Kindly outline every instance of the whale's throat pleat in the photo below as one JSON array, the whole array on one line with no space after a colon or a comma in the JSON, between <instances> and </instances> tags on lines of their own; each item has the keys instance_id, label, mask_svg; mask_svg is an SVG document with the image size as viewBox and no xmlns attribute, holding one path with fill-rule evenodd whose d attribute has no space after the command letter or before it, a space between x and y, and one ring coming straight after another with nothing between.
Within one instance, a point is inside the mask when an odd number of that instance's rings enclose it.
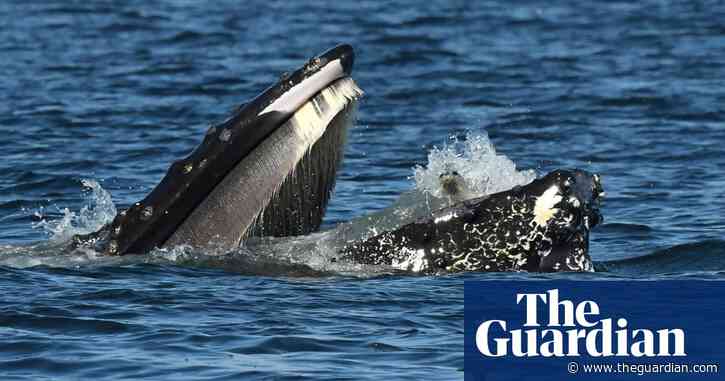
<instances>
[{"instance_id":1,"label":"whale's throat pleat","mask_svg":"<svg viewBox=\"0 0 725 381\"><path fill-rule=\"evenodd\" d=\"M246 232L246 236L289 236L309 234L319 228L335 184L336 173L342 161L347 128L351 123L353 111L343 110L332 121L320 139L316 141L287 177L264 209L259 215L252 227ZM348 108L355 107L351 104Z\"/></svg>"},{"instance_id":2,"label":"whale's throat pleat","mask_svg":"<svg viewBox=\"0 0 725 381\"><path fill-rule=\"evenodd\" d=\"M351 78L343 78L330 85L298 109L288 120L236 165L233 169L195 209L163 246L173 246L184 244L200 247L210 246L225 249L234 248L250 236L283 236L305 234L318 229L335 183L335 175L342 160L344 143L348 127L352 122L357 99L362 93Z\"/></svg>"}]
</instances>

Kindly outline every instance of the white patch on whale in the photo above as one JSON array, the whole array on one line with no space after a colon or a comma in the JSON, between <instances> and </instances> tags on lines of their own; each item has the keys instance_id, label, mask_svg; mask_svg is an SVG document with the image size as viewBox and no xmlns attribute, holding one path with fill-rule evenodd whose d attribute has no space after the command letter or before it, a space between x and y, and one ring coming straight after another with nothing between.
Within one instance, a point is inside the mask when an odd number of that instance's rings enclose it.
<instances>
[{"instance_id":1,"label":"white patch on whale","mask_svg":"<svg viewBox=\"0 0 725 381\"><path fill-rule=\"evenodd\" d=\"M534 211L534 222L538 225L543 227L554 215L559 209L553 207L562 200L562 196L560 195L558 186L553 185L544 192L536 200Z\"/></svg>"},{"instance_id":2,"label":"white patch on whale","mask_svg":"<svg viewBox=\"0 0 725 381\"><path fill-rule=\"evenodd\" d=\"M434 219L434 223L439 224L437 223L445 222L457 217L457 214L455 213L450 213L436 218Z\"/></svg>"},{"instance_id":3,"label":"white patch on whale","mask_svg":"<svg viewBox=\"0 0 725 381\"><path fill-rule=\"evenodd\" d=\"M326 88L328 85L336 80L345 76L344 69L339 59L329 63L324 67L309 77L303 80L276 99L263 110L259 115L262 115L269 112L279 112L288 115L293 113L304 104L309 104L308 100L312 98L317 93Z\"/></svg>"},{"instance_id":4,"label":"white patch on whale","mask_svg":"<svg viewBox=\"0 0 725 381\"><path fill-rule=\"evenodd\" d=\"M428 268L428 261L425 257L425 252L422 248L414 251L404 248L402 254L407 255L404 260L400 261L394 259L392 263L392 267L401 270L406 271L419 272L423 270Z\"/></svg>"}]
</instances>

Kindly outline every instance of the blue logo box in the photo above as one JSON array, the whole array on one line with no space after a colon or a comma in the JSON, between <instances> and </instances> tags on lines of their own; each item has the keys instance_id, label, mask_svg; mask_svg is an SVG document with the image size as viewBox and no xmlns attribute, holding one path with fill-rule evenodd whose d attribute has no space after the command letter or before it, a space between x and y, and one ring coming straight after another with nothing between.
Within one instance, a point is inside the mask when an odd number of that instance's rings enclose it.
<instances>
[{"instance_id":1,"label":"blue logo box","mask_svg":"<svg viewBox=\"0 0 725 381\"><path fill-rule=\"evenodd\" d=\"M725 281L465 281L465 302L465 380L595 380L599 379L674 380L725 379L725 371L719 366L725 364Z\"/></svg>"}]
</instances>

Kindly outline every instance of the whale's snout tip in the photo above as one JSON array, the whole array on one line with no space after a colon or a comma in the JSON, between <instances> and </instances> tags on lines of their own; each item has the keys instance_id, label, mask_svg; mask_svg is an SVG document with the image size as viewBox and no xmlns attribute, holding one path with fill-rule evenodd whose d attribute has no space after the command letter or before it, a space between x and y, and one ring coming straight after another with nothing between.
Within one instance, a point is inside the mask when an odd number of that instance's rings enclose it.
<instances>
[{"instance_id":1,"label":"whale's snout tip","mask_svg":"<svg viewBox=\"0 0 725 381\"><path fill-rule=\"evenodd\" d=\"M328 63L336 61L339 62L343 72L346 76L350 76L352 72L355 55L352 46L348 44L341 44L323 53L310 61L310 67L316 70L319 66L323 66Z\"/></svg>"},{"instance_id":2,"label":"whale's snout tip","mask_svg":"<svg viewBox=\"0 0 725 381\"><path fill-rule=\"evenodd\" d=\"M352 46L347 44L343 44L336 47L339 58L344 71L347 75L351 74L354 62L355 55Z\"/></svg>"}]
</instances>

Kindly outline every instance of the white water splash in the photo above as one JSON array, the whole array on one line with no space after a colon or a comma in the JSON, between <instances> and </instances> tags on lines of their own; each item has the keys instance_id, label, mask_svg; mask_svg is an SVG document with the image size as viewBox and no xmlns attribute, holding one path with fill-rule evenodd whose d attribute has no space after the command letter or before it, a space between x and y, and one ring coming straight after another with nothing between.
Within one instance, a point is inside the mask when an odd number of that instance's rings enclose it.
<instances>
[{"instance_id":1,"label":"white water splash","mask_svg":"<svg viewBox=\"0 0 725 381\"><path fill-rule=\"evenodd\" d=\"M85 201L85 205L76 213L67 208L62 209L63 217L59 220L49 220L44 217L41 210L36 212L36 216L40 218L40 222L36 223L33 227L44 229L50 236L50 241L57 242L63 242L68 240L75 235L82 234L87 234L98 230L103 226L111 221L116 215L117 211L110 194L96 181L84 179L81 184L86 188Z\"/></svg>"},{"instance_id":2,"label":"white water splash","mask_svg":"<svg viewBox=\"0 0 725 381\"><path fill-rule=\"evenodd\" d=\"M438 198L443 198L444 194L439 181L439 176L444 173L454 171L461 175L465 182L471 198L478 197L511 189L515 186L528 184L536 178L536 173L532 170L518 171L514 163L507 156L497 153L487 134L483 133L468 133L464 141L452 137L452 143L446 144L441 148L433 148L428 155L428 162L425 167L419 166L414 167L414 178L417 190L425 194Z\"/></svg>"}]
</instances>

